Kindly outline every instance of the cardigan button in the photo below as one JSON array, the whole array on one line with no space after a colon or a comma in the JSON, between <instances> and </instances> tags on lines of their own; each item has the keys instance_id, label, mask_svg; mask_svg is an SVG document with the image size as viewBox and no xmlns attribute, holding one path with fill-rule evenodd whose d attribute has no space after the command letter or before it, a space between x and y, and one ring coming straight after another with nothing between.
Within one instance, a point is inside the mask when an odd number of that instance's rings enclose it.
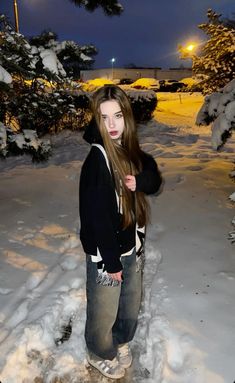
<instances>
[{"instance_id":1,"label":"cardigan button","mask_svg":"<svg viewBox=\"0 0 235 383\"><path fill-rule=\"evenodd\" d=\"M117 234L119 234L119 231L116 231Z\"/></svg>"}]
</instances>

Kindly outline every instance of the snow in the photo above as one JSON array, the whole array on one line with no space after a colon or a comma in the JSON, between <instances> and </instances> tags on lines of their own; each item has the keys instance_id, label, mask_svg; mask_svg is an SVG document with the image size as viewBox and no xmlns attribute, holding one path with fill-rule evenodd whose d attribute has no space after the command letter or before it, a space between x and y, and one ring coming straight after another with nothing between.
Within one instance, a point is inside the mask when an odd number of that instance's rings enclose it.
<instances>
[{"instance_id":1,"label":"snow","mask_svg":"<svg viewBox=\"0 0 235 383\"><path fill-rule=\"evenodd\" d=\"M234 368L235 337L234 332L235 258L233 245L227 239L234 213L234 184L228 174L233 172L234 148L234 138L228 141L222 152L212 151L210 127L196 127L194 119L203 101L200 93L192 96L183 93L181 103L178 94L164 94L159 102L154 119L146 125L140 125L138 131L142 148L156 158L165 180L163 192L158 196L150 197L152 216L147 235L143 301L136 335L131 345L134 357L133 365L127 372L123 382L156 383L227 383L235 381ZM0 268L0 327L0 379L2 383L63 382L99 383L108 381L86 364L85 357L84 329L86 304L85 287L85 260L78 234L78 183L81 166L89 148L79 132L62 131L60 135L52 137L54 148L53 154L48 163L32 164L28 156L8 158L0 163L1 178L0 189L1 200L0 209L0 241L1 245Z\"/></svg>"},{"instance_id":2,"label":"snow","mask_svg":"<svg viewBox=\"0 0 235 383\"><path fill-rule=\"evenodd\" d=\"M233 122L231 123L235 123L235 100L230 102L229 102L226 106L224 110L225 115L228 121Z\"/></svg>"},{"instance_id":3,"label":"snow","mask_svg":"<svg viewBox=\"0 0 235 383\"><path fill-rule=\"evenodd\" d=\"M12 77L0 64L0 82L4 82L4 83L8 84L12 83Z\"/></svg>"},{"instance_id":4,"label":"snow","mask_svg":"<svg viewBox=\"0 0 235 383\"><path fill-rule=\"evenodd\" d=\"M231 200L235 202L235 192L233 192L229 197Z\"/></svg>"},{"instance_id":5,"label":"snow","mask_svg":"<svg viewBox=\"0 0 235 383\"><path fill-rule=\"evenodd\" d=\"M113 81L106 78L95 78L97 79L93 79L86 81L88 82L82 83L82 86L81 86L84 91L92 92L93 91L98 87L100 87L107 84L114 84Z\"/></svg>"},{"instance_id":6,"label":"snow","mask_svg":"<svg viewBox=\"0 0 235 383\"><path fill-rule=\"evenodd\" d=\"M212 136L213 148L216 150L222 143L222 134L223 134L230 129L229 121L227 119L224 113L221 113L216 119L213 124L212 127Z\"/></svg>"},{"instance_id":7,"label":"snow","mask_svg":"<svg viewBox=\"0 0 235 383\"><path fill-rule=\"evenodd\" d=\"M21 133L11 135L9 139L9 142L7 142L7 128L0 121L0 151L1 149L3 154L7 154L8 148L8 143L15 143L15 144L18 148L22 150L25 149L33 149L38 152L39 146L45 153L51 150L50 142L49 140L41 139L38 138L37 133L36 131L29 129L23 129Z\"/></svg>"},{"instance_id":8,"label":"snow","mask_svg":"<svg viewBox=\"0 0 235 383\"><path fill-rule=\"evenodd\" d=\"M188 86L192 86L199 83L201 81L198 78L194 77L186 77L188 78L184 78L179 81L181 82Z\"/></svg>"},{"instance_id":9,"label":"snow","mask_svg":"<svg viewBox=\"0 0 235 383\"><path fill-rule=\"evenodd\" d=\"M7 137L6 128L2 122L0 122L0 150L4 150L6 148L7 142Z\"/></svg>"},{"instance_id":10,"label":"snow","mask_svg":"<svg viewBox=\"0 0 235 383\"><path fill-rule=\"evenodd\" d=\"M151 86L154 86L159 87L159 81L154 78L140 78L138 79L130 85L133 87L138 86L148 88Z\"/></svg>"},{"instance_id":11,"label":"snow","mask_svg":"<svg viewBox=\"0 0 235 383\"><path fill-rule=\"evenodd\" d=\"M40 56L42 59L43 64L44 68L55 74L65 76L66 74L66 72L64 70L62 65L58 59L55 52L51 49L47 49L41 48L40 55Z\"/></svg>"},{"instance_id":12,"label":"snow","mask_svg":"<svg viewBox=\"0 0 235 383\"><path fill-rule=\"evenodd\" d=\"M92 58L88 56L83 53L82 52L80 56L83 61L92 61Z\"/></svg>"}]
</instances>

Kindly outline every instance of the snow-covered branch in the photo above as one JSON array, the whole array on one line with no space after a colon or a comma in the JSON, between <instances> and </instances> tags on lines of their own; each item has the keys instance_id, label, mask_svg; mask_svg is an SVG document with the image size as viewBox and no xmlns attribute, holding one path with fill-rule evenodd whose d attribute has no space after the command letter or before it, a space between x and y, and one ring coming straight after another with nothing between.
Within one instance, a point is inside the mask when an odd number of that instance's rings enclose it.
<instances>
[{"instance_id":1,"label":"snow-covered branch","mask_svg":"<svg viewBox=\"0 0 235 383\"><path fill-rule=\"evenodd\" d=\"M235 128L235 79L233 79L219 92L215 92L210 95L205 97L204 103L199 111L197 115L196 122L197 125L207 125L212 122L212 145L214 149L217 149L223 145L226 141L227 137L231 134L231 130Z\"/></svg>"}]
</instances>

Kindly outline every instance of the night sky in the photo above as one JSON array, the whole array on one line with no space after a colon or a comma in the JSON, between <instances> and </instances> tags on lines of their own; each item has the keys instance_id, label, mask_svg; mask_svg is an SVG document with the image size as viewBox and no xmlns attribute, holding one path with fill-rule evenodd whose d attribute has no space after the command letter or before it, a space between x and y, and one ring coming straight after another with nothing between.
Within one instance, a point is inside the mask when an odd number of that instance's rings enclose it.
<instances>
[{"instance_id":1,"label":"night sky","mask_svg":"<svg viewBox=\"0 0 235 383\"><path fill-rule=\"evenodd\" d=\"M57 33L59 40L73 40L82 45L92 43L100 50L96 57L95 68L107 67L111 66L110 59L116 57L115 67L120 67L132 63L138 66L153 66L165 68L178 66L183 64L187 66L191 61L181 61L177 52L177 46L193 39L202 40L206 36L198 29L197 25L206 21L206 12L209 7L226 17L231 17L235 10L235 0L229 0L119 0L124 7L122 16L106 17L101 9L90 13L76 6L68 0L18 0L19 20L20 32L26 36L31 36L39 34L44 30L51 30ZM0 13L6 14L14 24L13 7L13 0L0 0Z\"/></svg>"}]
</instances>

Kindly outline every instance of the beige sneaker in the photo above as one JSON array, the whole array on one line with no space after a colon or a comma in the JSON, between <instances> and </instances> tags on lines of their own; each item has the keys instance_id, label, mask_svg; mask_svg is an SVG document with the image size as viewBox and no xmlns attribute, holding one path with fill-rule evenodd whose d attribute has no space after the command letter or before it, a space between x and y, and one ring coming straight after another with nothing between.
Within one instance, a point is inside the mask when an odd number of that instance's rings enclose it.
<instances>
[{"instance_id":1,"label":"beige sneaker","mask_svg":"<svg viewBox=\"0 0 235 383\"><path fill-rule=\"evenodd\" d=\"M132 356L129 344L127 343L123 343L125 344L119 345L118 350L118 359L120 363L120 365L124 368L128 368L131 366L132 362Z\"/></svg>"},{"instance_id":2,"label":"beige sneaker","mask_svg":"<svg viewBox=\"0 0 235 383\"><path fill-rule=\"evenodd\" d=\"M90 365L94 367L102 374L106 377L113 379L119 379L125 376L125 369L121 366L117 358L116 357L112 360L108 360L100 359L94 356L90 356L88 353L87 358L87 360Z\"/></svg>"}]
</instances>

